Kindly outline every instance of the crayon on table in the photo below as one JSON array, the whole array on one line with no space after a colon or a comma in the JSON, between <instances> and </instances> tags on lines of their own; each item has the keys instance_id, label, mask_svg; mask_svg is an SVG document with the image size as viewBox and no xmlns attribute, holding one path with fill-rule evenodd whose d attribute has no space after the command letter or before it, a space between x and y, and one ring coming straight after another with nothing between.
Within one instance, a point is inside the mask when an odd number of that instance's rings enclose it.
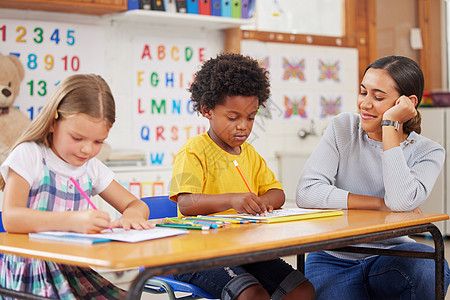
<instances>
[{"instance_id":1,"label":"crayon on table","mask_svg":"<svg viewBox=\"0 0 450 300\"><path fill-rule=\"evenodd\" d=\"M156 226L161 227L175 228L186 229L203 230L209 230L209 226L196 226L184 224L169 223L166 223L162 224L156 224Z\"/></svg>"}]
</instances>

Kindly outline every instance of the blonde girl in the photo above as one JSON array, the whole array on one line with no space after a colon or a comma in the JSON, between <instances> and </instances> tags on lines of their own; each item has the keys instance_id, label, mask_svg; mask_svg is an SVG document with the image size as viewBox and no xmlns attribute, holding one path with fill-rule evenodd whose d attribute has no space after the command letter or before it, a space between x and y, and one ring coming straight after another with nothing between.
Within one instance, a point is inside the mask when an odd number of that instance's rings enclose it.
<instances>
[{"instance_id":1,"label":"blonde girl","mask_svg":"<svg viewBox=\"0 0 450 300\"><path fill-rule=\"evenodd\" d=\"M53 230L95 233L110 227L122 227L126 229L147 229L151 227L147 221L149 213L147 206L115 181L113 172L96 158L115 120L115 103L111 92L106 82L100 76L91 74L77 74L69 77L60 83L38 116L30 125L12 148L11 152L0 168L0 189L4 190L4 199L2 213L5 231L13 233L26 233ZM120 299L126 292L113 285L90 268L78 267L40 260L9 255L4 255L0 261L0 283L3 287L47 297L56 297L62 299ZM89 196L99 195L122 214L120 218L111 222L108 212L90 209L88 203L70 181L72 176Z\"/></svg>"}]
</instances>

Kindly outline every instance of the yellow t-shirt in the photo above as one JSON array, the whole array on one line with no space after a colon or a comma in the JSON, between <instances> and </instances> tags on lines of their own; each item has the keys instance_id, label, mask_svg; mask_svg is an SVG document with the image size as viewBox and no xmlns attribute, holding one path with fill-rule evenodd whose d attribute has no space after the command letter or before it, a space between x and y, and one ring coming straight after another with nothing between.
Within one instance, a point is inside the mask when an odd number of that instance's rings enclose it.
<instances>
[{"instance_id":1,"label":"yellow t-shirt","mask_svg":"<svg viewBox=\"0 0 450 300\"><path fill-rule=\"evenodd\" d=\"M175 158L169 196L171 200L177 201L177 194L184 193L219 194L228 193L244 193L249 191L233 162L235 159L239 164L241 169L249 183L253 191L260 196L264 194L271 189L282 189L281 183L276 179L274 174L267 166L266 162L256 151L251 145L246 142L241 146L241 153L238 155L233 155L226 152L213 142L207 133L203 133L187 141L180 150Z\"/></svg>"}]
</instances>

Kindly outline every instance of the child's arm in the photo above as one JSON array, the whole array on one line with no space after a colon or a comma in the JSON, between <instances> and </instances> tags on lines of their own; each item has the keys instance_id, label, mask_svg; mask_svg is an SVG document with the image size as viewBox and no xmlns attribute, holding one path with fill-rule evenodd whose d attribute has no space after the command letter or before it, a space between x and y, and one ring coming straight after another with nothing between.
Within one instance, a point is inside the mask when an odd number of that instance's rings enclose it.
<instances>
[{"instance_id":1,"label":"child's arm","mask_svg":"<svg viewBox=\"0 0 450 300\"><path fill-rule=\"evenodd\" d=\"M88 210L73 212L59 212L41 211L27 208L27 204L30 187L28 182L14 171L10 168L6 183L4 193L2 218L4 227L7 232L14 233L26 233L53 230L82 232L83 233L96 233L109 227L110 221L108 213L103 211Z\"/></svg>"},{"instance_id":2,"label":"child's arm","mask_svg":"<svg viewBox=\"0 0 450 300\"><path fill-rule=\"evenodd\" d=\"M111 224L112 227L122 227L126 230L132 229L147 229L151 228L149 221L148 223L149 211L148 206L142 201L138 199L116 181L114 179L109 186L102 192L99 195L122 214L122 216Z\"/></svg>"},{"instance_id":3,"label":"child's arm","mask_svg":"<svg viewBox=\"0 0 450 300\"><path fill-rule=\"evenodd\" d=\"M178 194L178 206L182 215L189 215L208 214L220 212L233 208L239 213L262 214L268 210L263 200L259 197L252 193L229 193L213 195L195 193L197 194L183 194Z\"/></svg>"},{"instance_id":4,"label":"child's arm","mask_svg":"<svg viewBox=\"0 0 450 300\"><path fill-rule=\"evenodd\" d=\"M285 194L283 190L279 189L270 189L264 194L259 197L262 199L266 206L268 211L270 212L274 209L277 209L281 207L285 202Z\"/></svg>"}]
</instances>

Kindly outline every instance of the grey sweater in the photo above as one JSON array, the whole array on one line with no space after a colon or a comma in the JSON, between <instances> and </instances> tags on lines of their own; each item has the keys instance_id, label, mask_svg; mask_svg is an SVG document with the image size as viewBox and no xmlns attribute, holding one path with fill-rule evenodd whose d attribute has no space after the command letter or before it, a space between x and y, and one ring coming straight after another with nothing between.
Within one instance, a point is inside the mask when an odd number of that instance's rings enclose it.
<instances>
[{"instance_id":1,"label":"grey sweater","mask_svg":"<svg viewBox=\"0 0 450 300\"><path fill-rule=\"evenodd\" d=\"M360 126L360 116L352 113L342 113L332 119L319 144L306 163L297 190L296 201L298 206L312 208L347 208L347 201L348 193L378 197L384 198L386 205L393 211L409 211L417 207L425 201L431 191L444 163L445 157L445 150L439 144L416 133L412 132L401 145L383 152L382 142L371 140ZM388 248L404 242L413 241L406 237L402 237L364 245L369 247ZM350 254L345 254L333 252L334 256L350 259L360 258L364 255Z\"/></svg>"}]
</instances>

